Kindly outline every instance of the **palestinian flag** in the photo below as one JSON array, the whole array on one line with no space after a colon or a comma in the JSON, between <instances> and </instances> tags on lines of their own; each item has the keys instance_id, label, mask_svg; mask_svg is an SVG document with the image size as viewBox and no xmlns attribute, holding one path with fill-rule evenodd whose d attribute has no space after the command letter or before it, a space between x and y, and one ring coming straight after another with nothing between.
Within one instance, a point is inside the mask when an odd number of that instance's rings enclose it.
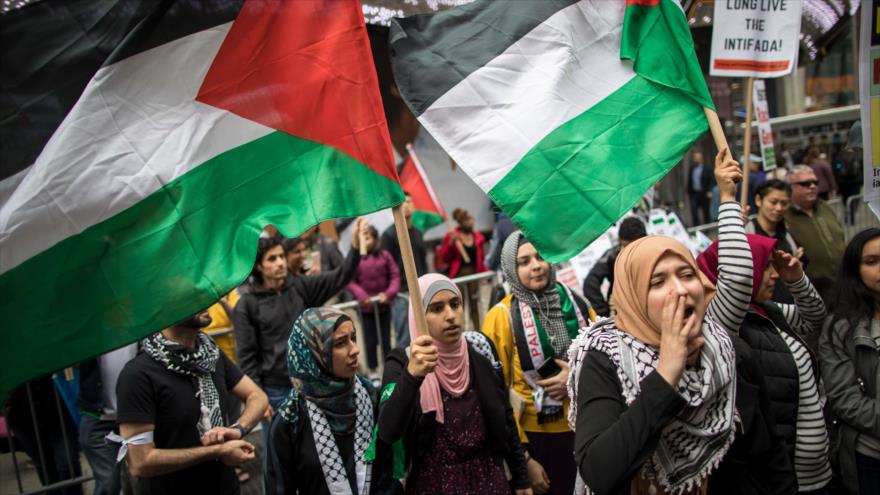
<instances>
[{"instance_id":1,"label":"palestinian flag","mask_svg":"<svg viewBox=\"0 0 880 495\"><path fill-rule=\"evenodd\" d=\"M175 1L46 0L0 15L3 57L2 71L0 225L0 398L17 384L141 338L214 303L247 276L253 266L258 236L268 223L290 237L325 219L356 216L403 202L361 9L357 0Z\"/></svg>"},{"instance_id":2,"label":"palestinian flag","mask_svg":"<svg viewBox=\"0 0 880 495\"><path fill-rule=\"evenodd\" d=\"M558 263L578 253L624 214L679 161L692 142L708 129L703 107L713 107L696 55L684 13L674 0L557 0L510 2L481 0L440 13L397 20L391 27L392 64L399 91L422 124L460 166L523 231L547 260Z\"/></svg>"},{"instance_id":3,"label":"palestinian flag","mask_svg":"<svg viewBox=\"0 0 880 495\"><path fill-rule=\"evenodd\" d=\"M429 179L411 146L408 147L409 155L399 171L401 185L404 191L410 195L413 201L415 209L412 218L412 225L423 233L445 221L445 211L430 183Z\"/></svg>"}]
</instances>

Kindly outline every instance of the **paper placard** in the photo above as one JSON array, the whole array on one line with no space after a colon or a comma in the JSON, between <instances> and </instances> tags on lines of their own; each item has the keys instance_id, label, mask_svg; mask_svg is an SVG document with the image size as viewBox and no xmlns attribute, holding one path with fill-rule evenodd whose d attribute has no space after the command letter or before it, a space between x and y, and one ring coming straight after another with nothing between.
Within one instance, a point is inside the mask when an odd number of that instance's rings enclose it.
<instances>
[{"instance_id":1,"label":"paper placard","mask_svg":"<svg viewBox=\"0 0 880 495\"><path fill-rule=\"evenodd\" d=\"M861 32L859 60L862 138L863 148L864 198L873 212L880 218L880 26L877 21L880 16L880 6L875 6L871 0L861 0Z\"/></svg>"},{"instance_id":2,"label":"paper placard","mask_svg":"<svg viewBox=\"0 0 880 495\"><path fill-rule=\"evenodd\" d=\"M802 0L715 0L714 8L710 74L714 76L754 77L768 78L784 76L791 73L797 62L802 5Z\"/></svg>"},{"instance_id":3,"label":"paper placard","mask_svg":"<svg viewBox=\"0 0 880 495\"><path fill-rule=\"evenodd\" d=\"M769 120L769 107L766 95L765 85L763 80L754 80L753 101L754 109L758 124L758 137L760 145L764 171L769 171L777 168L772 132Z\"/></svg>"}]
</instances>

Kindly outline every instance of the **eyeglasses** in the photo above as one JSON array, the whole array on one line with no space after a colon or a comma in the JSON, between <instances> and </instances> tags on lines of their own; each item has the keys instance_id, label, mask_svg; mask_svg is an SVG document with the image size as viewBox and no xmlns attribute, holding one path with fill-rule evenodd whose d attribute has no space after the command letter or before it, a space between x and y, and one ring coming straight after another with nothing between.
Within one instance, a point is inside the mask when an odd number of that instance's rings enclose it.
<instances>
[{"instance_id":1,"label":"eyeglasses","mask_svg":"<svg viewBox=\"0 0 880 495\"><path fill-rule=\"evenodd\" d=\"M816 180L805 180L807 181L796 182L792 183L802 187L807 188L818 185L818 181Z\"/></svg>"}]
</instances>

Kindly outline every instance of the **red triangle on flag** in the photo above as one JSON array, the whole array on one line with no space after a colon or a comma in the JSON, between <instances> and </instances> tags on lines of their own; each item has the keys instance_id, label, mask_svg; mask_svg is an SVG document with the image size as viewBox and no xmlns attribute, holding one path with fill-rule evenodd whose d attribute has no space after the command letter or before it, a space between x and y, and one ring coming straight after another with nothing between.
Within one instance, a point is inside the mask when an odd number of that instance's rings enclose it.
<instances>
[{"instance_id":1,"label":"red triangle on flag","mask_svg":"<svg viewBox=\"0 0 880 495\"><path fill-rule=\"evenodd\" d=\"M410 152L400 171L400 183L403 190L411 196L416 210L434 213L446 219L445 212L424 171L418 162L414 158L414 153L410 150Z\"/></svg>"},{"instance_id":2,"label":"red triangle on flag","mask_svg":"<svg viewBox=\"0 0 880 495\"><path fill-rule=\"evenodd\" d=\"M397 181L392 151L367 34L359 0L247 0L217 53L197 95L197 100L286 133L333 147L347 154L382 175Z\"/></svg>"}]
</instances>

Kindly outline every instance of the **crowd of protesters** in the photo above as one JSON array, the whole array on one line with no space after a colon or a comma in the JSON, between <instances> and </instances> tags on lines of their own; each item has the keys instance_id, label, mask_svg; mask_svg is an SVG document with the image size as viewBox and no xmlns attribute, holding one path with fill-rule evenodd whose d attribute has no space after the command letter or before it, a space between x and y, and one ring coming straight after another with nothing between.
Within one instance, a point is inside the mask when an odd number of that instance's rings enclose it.
<instances>
[{"instance_id":1,"label":"crowd of protesters","mask_svg":"<svg viewBox=\"0 0 880 495\"><path fill-rule=\"evenodd\" d=\"M445 273L429 273L428 249L420 231L410 227L419 287L407 285L395 227L381 233L362 219L354 221L351 247L343 256L336 242L313 229L291 240L270 233L259 240L254 267L246 282L205 310L141 341L80 364L77 418L55 415L53 381L40 379L13 393L5 416L16 439L36 464L44 484L80 476L77 443L93 471L96 494L240 493L248 483L269 494L465 493L474 494L836 494L880 494L880 228L857 233L845 247L842 226L823 198L821 156L805 153L811 164L790 166L784 180L769 178L754 185L752 220L736 200L742 170L724 149L711 166L695 153L689 189L695 222L710 219L709 197L718 201L718 238L698 256L672 238L649 235L639 218L625 218L618 227L618 244L602 255L585 279L582 292L557 281L554 266L503 216L489 240L476 230L470 211L454 210L455 227L444 238L434 261ZM481 318L479 281L453 279L498 269L506 290ZM427 334L420 334L409 292L421 294ZM64 427L79 432L78 441L58 443ZM356 300L355 312L335 309L334 302ZM414 206L407 195L403 216L411 222ZM32 416L40 414L40 435L34 431ZM82 493L80 486L68 486L63 493Z\"/></svg>"}]
</instances>

